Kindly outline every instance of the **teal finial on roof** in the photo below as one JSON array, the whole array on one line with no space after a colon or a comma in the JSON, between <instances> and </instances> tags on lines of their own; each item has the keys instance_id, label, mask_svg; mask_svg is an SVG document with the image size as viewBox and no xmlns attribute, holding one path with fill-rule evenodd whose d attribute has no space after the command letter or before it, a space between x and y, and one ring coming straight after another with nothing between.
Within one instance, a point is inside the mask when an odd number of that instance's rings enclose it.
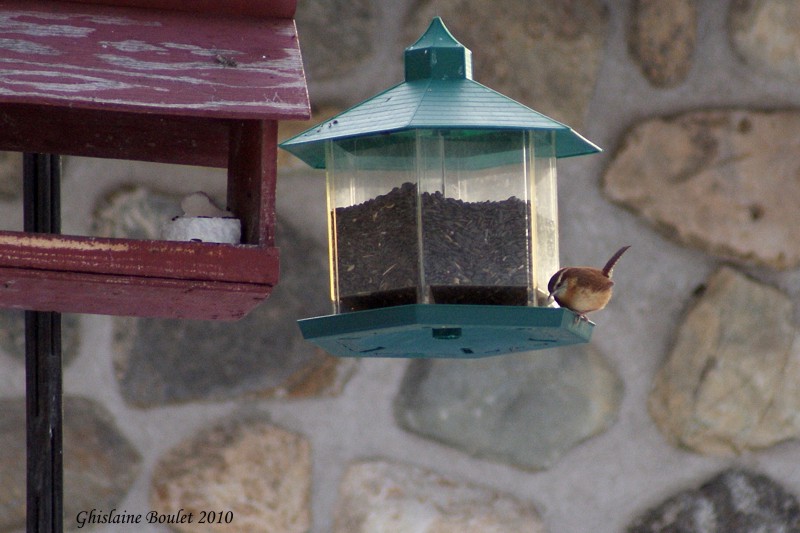
<instances>
[{"instance_id":1,"label":"teal finial on roof","mask_svg":"<svg viewBox=\"0 0 800 533\"><path fill-rule=\"evenodd\" d=\"M447 29L440 17L435 17L424 34L412 45L405 50L405 81L409 82L421 79L472 79L472 70L471 51L458 42Z\"/></svg>"}]
</instances>

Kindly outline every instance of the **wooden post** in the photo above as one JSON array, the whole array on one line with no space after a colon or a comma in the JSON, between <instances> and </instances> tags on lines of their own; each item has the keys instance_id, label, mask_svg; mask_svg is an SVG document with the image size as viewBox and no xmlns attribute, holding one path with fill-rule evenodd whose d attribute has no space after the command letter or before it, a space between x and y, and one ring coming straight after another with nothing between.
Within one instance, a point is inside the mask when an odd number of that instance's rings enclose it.
<instances>
[{"instance_id":1,"label":"wooden post","mask_svg":"<svg viewBox=\"0 0 800 533\"><path fill-rule=\"evenodd\" d=\"M228 187L227 198L228 208L242 221L242 243L273 247L275 243L277 151L277 121L249 121L234 121L231 125L228 170Z\"/></svg>"},{"instance_id":2,"label":"wooden post","mask_svg":"<svg viewBox=\"0 0 800 533\"><path fill-rule=\"evenodd\" d=\"M26 355L27 497L27 533L63 532L62 370L61 351L61 322L59 313L51 312L25 311ZM40 233L60 233L60 161L57 155L24 153L24 231Z\"/></svg>"}]
</instances>

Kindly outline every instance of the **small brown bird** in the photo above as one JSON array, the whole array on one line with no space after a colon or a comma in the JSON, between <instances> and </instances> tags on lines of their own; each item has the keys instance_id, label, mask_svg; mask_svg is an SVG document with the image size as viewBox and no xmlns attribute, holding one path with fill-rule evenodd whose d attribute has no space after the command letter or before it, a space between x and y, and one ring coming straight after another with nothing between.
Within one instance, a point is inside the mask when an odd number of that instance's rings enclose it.
<instances>
[{"instance_id":1,"label":"small brown bird","mask_svg":"<svg viewBox=\"0 0 800 533\"><path fill-rule=\"evenodd\" d=\"M611 298L614 283L611 278L613 268L623 254L631 246L623 246L608 261L602 270L594 267L565 267L556 272L549 281L548 288L551 297L562 307L569 309L578 314L580 318L586 319L586 313L603 309Z\"/></svg>"}]
</instances>

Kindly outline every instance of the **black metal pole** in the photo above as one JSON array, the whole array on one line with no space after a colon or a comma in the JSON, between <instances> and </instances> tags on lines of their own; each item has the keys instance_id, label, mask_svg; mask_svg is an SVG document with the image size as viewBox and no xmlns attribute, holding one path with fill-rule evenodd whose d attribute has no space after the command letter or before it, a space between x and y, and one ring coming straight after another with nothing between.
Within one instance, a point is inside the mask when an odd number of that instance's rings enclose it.
<instances>
[{"instance_id":1,"label":"black metal pole","mask_svg":"<svg viewBox=\"0 0 800 533\"><path fill-rule=\"evenodd\" d=\"M62 366L61 355L61 320L58 312L25 311L26 355L27 495L27 533L63 532ZM60 159L58 155L25 153L23 166L24 182L24 231L40 233L60 233Z\"/></svg>"}]
</instances>

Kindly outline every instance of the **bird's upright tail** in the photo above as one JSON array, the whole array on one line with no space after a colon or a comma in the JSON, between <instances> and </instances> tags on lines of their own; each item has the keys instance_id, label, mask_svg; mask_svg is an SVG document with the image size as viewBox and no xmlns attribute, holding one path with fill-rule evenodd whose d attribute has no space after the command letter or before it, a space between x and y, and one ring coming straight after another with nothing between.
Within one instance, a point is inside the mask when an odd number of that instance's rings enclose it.
<instances>
[{"instance_id":1,"label":"bird's upright tail","mask_svg":"<svg viewBox=\"0 0 800 533\"><path fill-rule=\"evenodd\" d=\"M620 258L624 253L630 246L625 246L621 248L611 257L603 268L603 272L606 276L610 278L614 267Z\"/></svg>"}]
</instances>

